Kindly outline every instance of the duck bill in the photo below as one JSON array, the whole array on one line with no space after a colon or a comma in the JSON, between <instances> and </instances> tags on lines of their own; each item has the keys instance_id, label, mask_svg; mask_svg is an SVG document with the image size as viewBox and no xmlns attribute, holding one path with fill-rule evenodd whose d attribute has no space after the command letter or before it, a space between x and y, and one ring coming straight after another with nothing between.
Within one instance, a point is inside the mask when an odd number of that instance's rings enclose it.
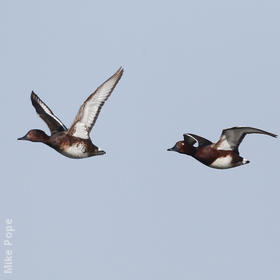
<instances>
[{"instance_id":1,"label":"duck bill","mask_svg":"<svg viewBox=\"0 0 280 280\"><path fill-rule=\"evenodd\" d=\"M98 150L96 153L96 155L102 155L106 154L106 152L102 150Z\"/></svg>"},{"instance_id":2,"label":"duck bill","mask_svg":"<svg viewBox=\"0 0 280 280\"><path fill-rule=\"evenodd\" d=\"M27 136L27 135L24 136L16 139L19 140L29 140Z\"/></svg>"},{"instance_id":3,"label":"duck bill","mask_svg":"<svg viewBox=\"0 0 280 280\"><path fill-rule=\"evenodd\" d=\"M177 151L176 146L173 147L168 149L166 150L168 151Z\"/></svg>"}]
</instances>

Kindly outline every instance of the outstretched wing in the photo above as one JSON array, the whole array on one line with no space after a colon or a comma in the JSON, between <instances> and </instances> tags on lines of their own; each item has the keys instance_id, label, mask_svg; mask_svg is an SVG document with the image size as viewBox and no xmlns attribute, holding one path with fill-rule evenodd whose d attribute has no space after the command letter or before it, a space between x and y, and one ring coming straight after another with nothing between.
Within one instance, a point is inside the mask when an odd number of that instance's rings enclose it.
<instances>
[{"instance_id":1,"label":"outstretched wing","mask_svg":"<svg viewBox=\"0 0 280 280\"><path fill-rule=\"evenodd\" d=\"M192 145L192 146L197 142L199 147L210 145L212 144L212 142L200 136L198 136L194 134L186 134L182 135L184 136L184 141L190 145Z\"/></svg>"},{"instance_id":2,"label":"outstretched wing","mask_svg":"<svg viewBox=\"0 0 280 280\"><path fill-rule=\"evenodd\" d=\"M102 85L97 88L95 92L90 95L82 105L79 110L71 127L69 128L68 133L73 136L85 139L89 139L89 134L97 119L101 109L105 102L108 98L123 74L123 70L121 67L117 72L106 81Z\"/></svg>"},{"instance_id":3,"label":"outstretched wing","mask_svg":"<svg viewBox=\"0 0 280 280\"><path fill-rule=\"evenodd\" d=\"M46 104L32 91L31 96L31 100L32 104L37 112L41 118L46 123L50 130L52 135L59 132L67 130L66 126L57 118Z\"/></svg>"},{"instance_id":4,"label":"outstretched wing","mask_svg":"<svg viewBox=\"0 0 280 280\"><path fill-rule=\"evenodd\" d=\"M222 134L219 140L215 145L216 149L221 150L232 150L238 152L238 147L246 135L246 134L250 134L254 133L259 134L263 134L268 135L273 137L277 137L278 136L274 134L266 131L255 128L249 127L231 127L233 128L226 129L222 131Z\"/></svg>"}]
</instances>

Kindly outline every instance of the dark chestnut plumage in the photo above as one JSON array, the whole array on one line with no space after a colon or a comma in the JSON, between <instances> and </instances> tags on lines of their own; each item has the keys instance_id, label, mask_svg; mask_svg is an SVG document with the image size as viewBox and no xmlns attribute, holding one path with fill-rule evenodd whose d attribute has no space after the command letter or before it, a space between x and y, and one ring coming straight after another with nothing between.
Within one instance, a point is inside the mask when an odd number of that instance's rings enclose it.
<instances>
[{"instance_id":1,"label":"dark chestnut plumage","mask_svg":"<svg viewBox=\"0 0 280 280\"><path fill-rule=\"evenodd\" d=\"M239 154L238 148L240 144L246 135L254 133L268 135L274 137L278 137L275 134L261 130L256 128L248 127L233 127L228 129L223 130L222 134L220 138L217 143L213 143L210 141L200 136L193 134L184 134L184 140L177 142L174 147L167 150L170 151L174 151L183 154L189 155L193 157L202 163L210 167L220 169L225 169L239 166L250 162L246 159L242 158ZM197 142L198 146L194 146Z\"/></svg>"},{"instance_id":2,"label":"dark chestnut plumage","mask_svg":"<svg viewBox=\"0 0 280 280\"><path fill-rule=\"evenodd\" d=\"M31 101L36 111L45 122L51 131L51 135L49 137L43 130L34 129L30 130L25 136L18 138L18 140L27 140L33 142L41 142L51 147L65 156L72 158L84 158L104 154L106 153L93 144L89 136L89 134L96 121L101 109L120 79L123 73L123 69L121 67L117 72L101 85L97 88L95 92L91 94L81 106L72 124L69 129L57 118L46 104L33 92L31 94Z\"/></svg>"}]
</instances>

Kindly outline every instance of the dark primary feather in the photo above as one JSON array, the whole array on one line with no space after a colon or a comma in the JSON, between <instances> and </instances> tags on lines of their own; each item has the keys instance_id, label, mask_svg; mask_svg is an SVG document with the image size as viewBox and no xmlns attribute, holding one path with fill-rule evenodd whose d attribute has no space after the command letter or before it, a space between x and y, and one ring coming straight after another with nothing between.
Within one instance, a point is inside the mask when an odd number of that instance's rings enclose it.
<instances>
[{"instance_id":1,"label":"dark primary feather","mask_svg":"<svg viewBox=\"0 0 280 280\"><path fill-rule=\"evenodd\" d=\"M50 130L52 135L56 133L61 132L67 130L66 126L57 118L46 104L32 91L31 96L31 100L32 104L37 112L41 118L46 123Z\"/></svg>"},{"instance_id":2,"label":"dark primary feather","mask_svg":"<svg viewBox=\"0 0 280 280\"><path fill-rule=\"evenodd\" d=\"M184 136L184 141L189 144L192 145L193 145L197 142L200 147L210 145L212 144L212 142L200 136L198 136L194 134L186 134L182 135Z\"/></svg>"},{"instance_id":3,"label":"dark primary feather","mask_svg":"<svg viewBox=\"0 0 280 280\"><path fill-rule=\"evenodd\" d=\"M247 134L253 134L253 133L257 134L261 134L268 135L273 137L277 137L278 136L274 134L266 131L255 128L249 127L231 127L233 128L226 129L222 131L222 133L221 138L223 135L225 136L227 141L232 149L233 150L238 150L238 147L246 135Z\"/></svg>"}]
</instances>

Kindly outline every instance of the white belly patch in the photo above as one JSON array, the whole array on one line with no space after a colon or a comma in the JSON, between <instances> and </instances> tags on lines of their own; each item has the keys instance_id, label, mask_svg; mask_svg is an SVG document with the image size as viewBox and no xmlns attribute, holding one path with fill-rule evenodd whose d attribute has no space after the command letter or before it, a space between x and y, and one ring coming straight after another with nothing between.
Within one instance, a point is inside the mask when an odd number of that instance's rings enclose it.
<instances>
[{"instance_id":1,"label":"white belly patch","mask_svg":"<svg viewBox=\"0 0 280 280\"><path fill-rule=\"evenodd\" d=\"M209 166L213 168L222 169L231 168L232 166L232 158L229 154L228 156L224 157L217 158L217 159Z\"/></svg>"},{"instance_id":2,"label":"white belly patch","mask_svg":"<svg viewBox=\"0 0 280 280\"><path fill-rule=\"evenodd\" d=\"M79 144L74 145L67 148L62 152L62 154L68 157L73 158L84 158L88 157L88 152L87 154L86 149L84 145L79 143Z\"/></svg>"}]
</instances>

